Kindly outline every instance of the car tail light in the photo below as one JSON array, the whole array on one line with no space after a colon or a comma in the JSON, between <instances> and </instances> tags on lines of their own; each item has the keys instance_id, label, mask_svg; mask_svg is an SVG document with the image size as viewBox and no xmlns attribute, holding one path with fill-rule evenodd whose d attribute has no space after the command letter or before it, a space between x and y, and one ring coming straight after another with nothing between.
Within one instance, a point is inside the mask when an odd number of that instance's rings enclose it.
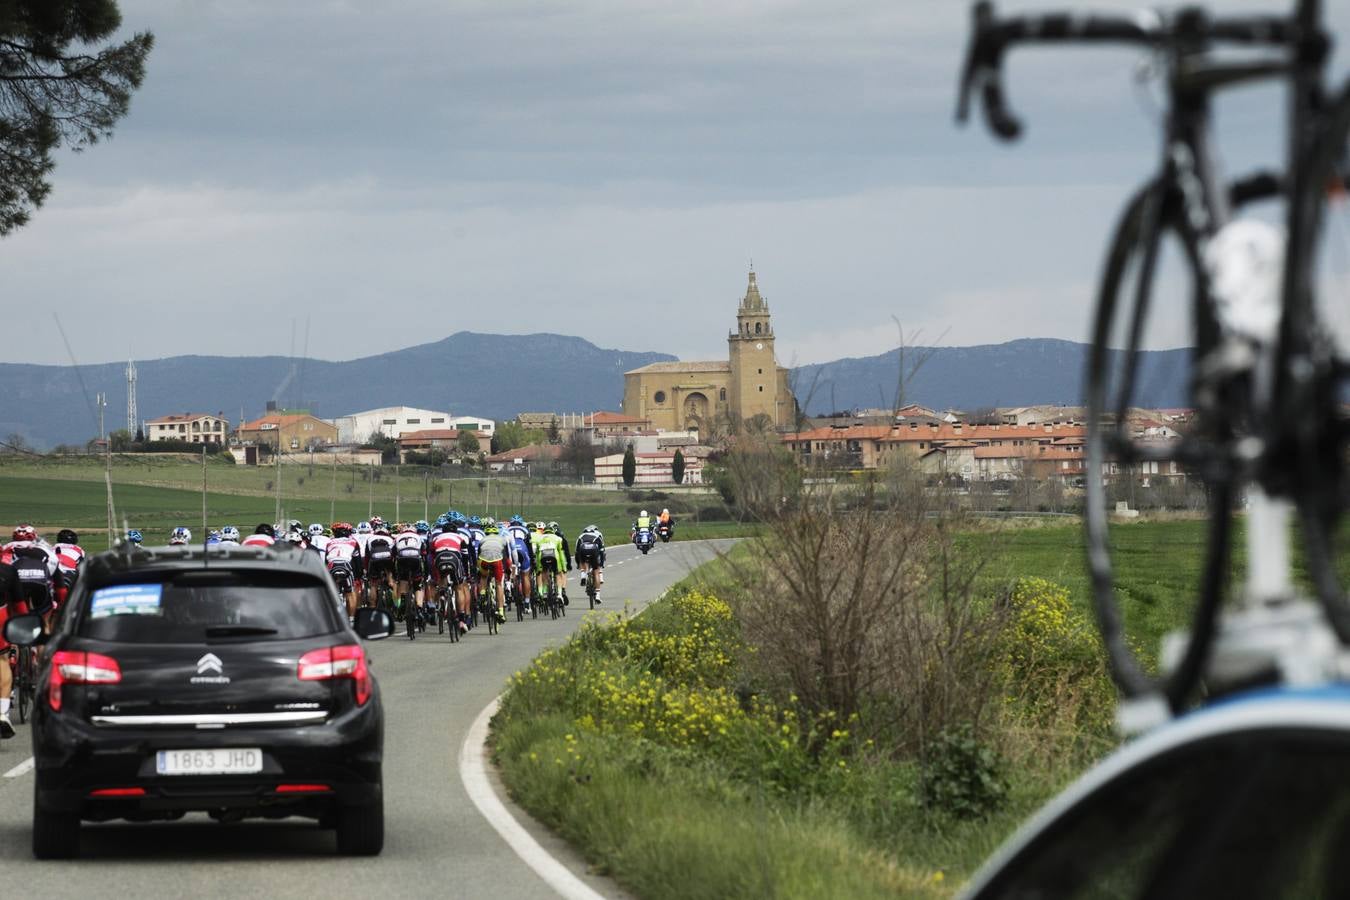
<instances>
[{"instance_id":1,"label":"car tail light","mask_svg":"<svg viewBox=\"0 0 1350 900\"><path fill-rule=\"evenodd\" d=\"M331 791L331 786L323 784L280 784L274 789L274 793L322 793Z\"/></svg>"},{"instance_id":2,"label":"car tail light","mask_svg":"<svg viewBox=\"0 0 1350 900\"><path fill-rule=\"evenodd\" d=\"M49 682L48 702L51 710L60 711L62 702L62 686L66 684L119 684L122 677L119 665L115 659L101 654L78 651L57 651L52 655Z\"/></svg>"},{"instance_id":3,"label":"car tail light","mask_svg":"<svg viewBox=\"0 0 1350 900\"><path fill-rule=\"evenodd\" d=\"M111 798L142 797L146 795L146 791L142 788L138 787L123 787L121 788L109 788L92 790L88 795L92 798Z\"/></svg>"},{"instance_id":4,"label":"car tail light","mask_svg":"<svg viewBox=\"0 0 1350 900\"><path fill-rule=\"evenodd\" d=\"M299 679L307 681L316 680L348 679L354 681L355 698L358 705L365 705L371 694L371 680L362 646L344 644L305 653L299 660L297 675Z\"/></svg>"}]
</instances>

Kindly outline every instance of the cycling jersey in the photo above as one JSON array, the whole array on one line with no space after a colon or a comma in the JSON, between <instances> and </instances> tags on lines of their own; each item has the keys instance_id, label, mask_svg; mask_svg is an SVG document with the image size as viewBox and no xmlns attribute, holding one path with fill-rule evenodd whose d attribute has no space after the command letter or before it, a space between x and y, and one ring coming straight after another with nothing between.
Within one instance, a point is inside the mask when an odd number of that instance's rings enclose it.
<instances>
[{"instance_id":1,"label":"cycling jersey","mask_svg":"<svg viewBox=\"0 0 1350 900\"><path fill-rule=\"evenodd\" d=\"M551 568L560 572L565 551L561 538L552 534L537 534L533 535L532 547L534 558L545 568Z\"/></svg>"},{"instance_id":2,"label":"cycling jersey","mask_svg":"<svg viewBox=\"0 0 1350 900\"><path fill-rule=\"evenodd\" d=\"M421 558L424 547L424 537L415 531L410 530L401 532L394 537L394 546L396 556L402 559L415 558Z\"/></svg>"},{"instance_id":3,"label":"cycling jersey","mask_svg":"<svg viewBox=\"0 0 1350 900\"><path fill-rule=\"evenodd\" d=\"M393 559L394 549L394 542L391 536L375 534L370 536L365 548L365 556L371 564L377 562L385 563Z\"/></svg>"},{"instance_id":4,"label":"cycling jersey","mask_svg":"<svg viewBox=\"0 0 1350 900\"><path fill-rule=\"evenodd\" d=\"M325 562L330 569L336 564L342 564L356 569L360 566L361 556L358 542L350 537L328 539L324 553Z\"/></svg>"},{"instance_id":5,"label":"cycling jersey","mask_svg":"<svg viewBox=\"0 0 1350 900\"><path fill-rule=\"evenodd\" d=\"M255 547L268 547L272 546L276 543L275 538L265 534L252 534L242 540L242 546Z\"/></svg>"},{"instance_id":6,"label":"cycling jersey","mask_svg":"<svg viewBox=\"0 0 1350 900\"><path fill-rule=\"evenodd\" d=\"M77 571L85 556L85 552L78 544L58 543L52 546L59 571L69 574Z\"/></svg>"},{"instance_id":7,"label":"cycling jersey","mask_svg":"<svg viewBox=\"0 0 1350 900\"><path fill-rule=\"evenodd\" d=\"M33 556L36 554L27 552L31 550L43 554L49 577L57 572L57 561L51 545L40 539L35 541L11 541L0 547L0 562L12 563L16 555L21 552L26 556Z\"/></svg>"},{"instance_id":8,"label":"cycling jersey","mask_svg":"<svg viewBox=\"0 0 1350 900\"><path fill-rule=\"evenodd\" d=\"M479 544L477 554L480 561L495 563L503 561L510 553L509 539L500 534L487 534Z\"/></svg>"},{"instance_id":9,"label":"cycling jersey","mask_svg":"<svg viewBox=\"0 0 1350 900\"><path fill-rule=\"evenodd\" d=\"M308 538L310 546L317 551L323 554L328 543L333 539L321 534L316 535L310 535ZM360 547L360 541L355 541L359 553Z\"/></svg>"}]
</instances>

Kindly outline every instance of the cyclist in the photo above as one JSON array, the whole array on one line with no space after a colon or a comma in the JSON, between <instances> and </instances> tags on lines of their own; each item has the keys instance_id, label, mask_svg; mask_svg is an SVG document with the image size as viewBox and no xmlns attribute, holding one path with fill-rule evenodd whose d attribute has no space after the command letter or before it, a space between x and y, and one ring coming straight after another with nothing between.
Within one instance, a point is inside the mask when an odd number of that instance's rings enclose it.
<instances>
[{"instance_id":1,"label":"cyclist","mask_svg":"<svg viewBox=\"0 0 1350 900\"><path fill-rule=\"evenodd\" d=\"M275 545L275 530L274 526L268 523L260 523L255 529L253 533L242 541L242 546L261 547L269 547Z\"/></svg>"},{"instance_id":2,"label":"cyclist","mask_svg":"<svg viewBox=\"0 0 1350 900\"><path fill-rule=\"evenodd\" d=\"M238 530L235 526L227 525L221 529L219 542L222 546L229 547L234 547L239 546L240 535Z\"/></svg>"},{"instance_id":3,"label":"cyclist","mask_svg":"<svg viewBox=\"0 0 1350 900\"><path fill-rule=\"evenodd\" d=\"M0 560L12 564L19 583L17 597L26 605L26 611L41 615L44 620L44 626L48 625L53 607L53 580L57 572L57 562L51 547L38 536L33 526L24 524L15 528L12 533L12 540L0 550Z\"/></svg>"},{"instance_id":4,"label":"cyclist","mask_svg":"<svg viewBox=\"0 0 1350 900\"><path fill-rule=\"evenodd\" d=\"M433 534L429 543L429 553L432 563L431 570L433 578L438 581L443 580L449 587L455 599L456 619L461 634L468 629L469 598L467 584L467 555L468 543L463 534L453 527L451 519L447 516L442 516L443 522L438 519L439 531Z\"/></svg>"},{"instance_id":5,"label":"cyclist","mask_svg":"<svg viewBox=\"0 0 1350 900\"><path fill-rule=\"evenodd\" d=\"M357 587L363 572L363 558L360 551L360 545L352 536L352 526L345 522L336 522L332 524L333 537L326 541L325 548L322 552L324 561L334 581L338 585L343 597L349 617L354 618L356 610Z\"/></svg>"},{"instance_id":6,"label":"cyclist","mask_svg":"<svg viewBox=\"0 0 1350 900\"><path fill-rule=\"evenodd\" d=\"M541 521L536 523L532 541L533 555L539 566L541 589L541 596L546 595L542 584L546 582L545 573L551 573L554 578L555 590L562 591L560 586L563 561L566 551L557 535L549 532L546 523Z\"/></svg>"},{"instance_id":7,"label":"cyclist","mask_svg":"<svg viewBox=\"0 0 1350 900\"><path fill-rule=\"evenodd\" d=\"M3 635L3 628L12 611L16 616L22 612L22 596L20 584L14 566L0 560L0 739L12 738L15 732L9 717L12 691L12 674L9 658L13 650Z\"/></svg>"},{"instance_id":8,"label":"cyclist","mask_svg":"<svg viewBox=\"0 0 1350 900\"><path fill-rule=\"evenodd\" d=\"M594 585L595 602L600 603L600 588L603 584L603 570L605 559L605 551L603 535L595 524L587 526L578 537L575 549L575 560L577 567L583 570L583 585L587 583L587 579L591 579Z\"/></svg>"},{"instance_id":9,"label":"cyclist","mask_svg":"<svg viewBox=\"0 0 1350 900\"><path fill-rule=\"evenodd\" d=\"M567 593L567 573L573 569L574 563L571 551L571 547L566 536L562 531L558 522L552 521L547 524L547 531L551 534L557 536L561 542L565 566L559 571L559 588L564 605L571 605Z\"/></svg>"},{"instance_id":10,"label":"cyclist","mask_svg":"<svg viewBox=\"0 0 1350 900\"><path fill-rule=\"evenodd\" d=\"M410 593L417 609L404 609L405 618L409 615L419 615L424 603L424 599L422 586L425 575L423 558L425 541L414 525L397 526L394 536L395 573L397 581L397 593L400 598Z\"/></svg>"},{"instance_id":11,"label":"cyclist","mask_svg":"<svg viewBox=\"0 0 1350 900\"><path fill-rule=\"evenodd\" d=\"M308 528L308 537L309 545L322 555L327 543L330 539L326 532L325 526L319 523L312 523Z\"/></svg>"},{"instance_id":12,"label":"cyclist","mask_svg":"<svg viewBox=\"0 0 1350 900\"><path fill-rule=\"evenodd\" d=\"M381 585L393 592L394 558L394 539L382 522L368 537L363 554L366 564L366 583L368 591L368 597L377 593L376 588Z\"/></svg>"},{"instance_id":13,"label":"cyclist","mask_svg":"<svg viewBox=\"0 0 1350 900\"><path fill-rule=\"evenodd\" d=\"M534 563L531 551L532 534L521 515L517 514L512 516L506 528L506 532L511 541L512 559L514 570L518 575L520 583L520 595L518 599L528 604L534 593L533 575Z\"/></svg>"},{"instance_id":14,"label":"cyclist","mask_svg":"<svg viewBox=\"0 0 1350 900\"><path fill-rule=\"evenodd\" d=\"M79 545L78 533L68 528L58 532L57 543L52 547L57 563L57 569L55 581L55 599L58 608L63 604L77 578L86 553Z\"/></svg>"},{"instance_id":15,"label":"cyclist","mask_svg":"<svg viewBox=\"0 0 1350 900\"><path fill-rule=\"evenodd\" d=\"M505 623L504 594L503 582L510 568L511 538L501 533L497 525L489 518L485 523L483 528L485 536L477 549L480 578L485 577L493 579L497 587L497 607L496 614L499 622Z\"/></svg>"},{"instance_id":16,"label":"cyclist","mask_svg":"<svg viewBox=\"0 0 1350 900\"><path fill-rule=\"evenodd\" d=\"M190 529L184 526L179 526L174 528L171 532L168 542L169 546L187 546L191 541L192 537Z\"/></svg>"},{"instance_id":17,"label":"cyclist","mask_svg":"<svg viewBox=\"0 0 1350 900\"><path fill-rule=\"evenodd\" d=\"M362 521L357 524L354 536L361 548L364 554L367 545L374 530L372 524L368 521Z\"/></svg>"}]
</instances>

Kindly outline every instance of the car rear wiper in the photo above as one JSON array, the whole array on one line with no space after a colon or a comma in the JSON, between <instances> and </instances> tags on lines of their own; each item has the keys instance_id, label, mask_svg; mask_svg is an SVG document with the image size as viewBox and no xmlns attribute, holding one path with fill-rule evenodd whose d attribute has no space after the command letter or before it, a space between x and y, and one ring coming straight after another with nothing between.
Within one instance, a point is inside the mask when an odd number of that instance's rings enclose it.
<instances>
[{"instance_id":1,"label":"car rear wiper","mask_svg":"<svg viewBox=\"0 0 1350 900\"><path fill-rule=\"evenodd\" d=\"M236 625L222 625L220 626L208 626L205 630L206 637L210 638L217 637L256 636L277 634L277 629L264 626Z\"/></svg>"}]
</instances>

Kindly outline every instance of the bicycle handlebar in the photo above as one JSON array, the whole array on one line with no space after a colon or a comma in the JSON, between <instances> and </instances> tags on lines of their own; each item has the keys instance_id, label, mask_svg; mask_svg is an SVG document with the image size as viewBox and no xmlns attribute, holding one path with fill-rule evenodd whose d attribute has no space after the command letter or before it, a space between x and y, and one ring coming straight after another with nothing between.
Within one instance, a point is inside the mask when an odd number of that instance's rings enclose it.
<instances>
[{"instance_id":1,"label":"bicycle handlebar","mask_svg":"<svg viewBox=\"0 0 1350 900\"><path fill-rule=\"evenodd\" d=\"M1282 46L1292 44L1299 29L1288 19L1269 17L1252 17L1209 20L1197 9L1188 9L1170 21L1149 10L1132 16L1110 16L1056 13L998 19L991 0L981 0L972 6L972 36L960 80L956 119L963 124L968 119L972 93L979 88L987 126L1000 139L1011 142L1022 133L1022 121L1009 109L1002 83L1004 50L1017 43L1043 42L1118 43L1155 47L1185 39L1202 44L1219 41L1238 44Z\"/></svg>"}]
</instances>

